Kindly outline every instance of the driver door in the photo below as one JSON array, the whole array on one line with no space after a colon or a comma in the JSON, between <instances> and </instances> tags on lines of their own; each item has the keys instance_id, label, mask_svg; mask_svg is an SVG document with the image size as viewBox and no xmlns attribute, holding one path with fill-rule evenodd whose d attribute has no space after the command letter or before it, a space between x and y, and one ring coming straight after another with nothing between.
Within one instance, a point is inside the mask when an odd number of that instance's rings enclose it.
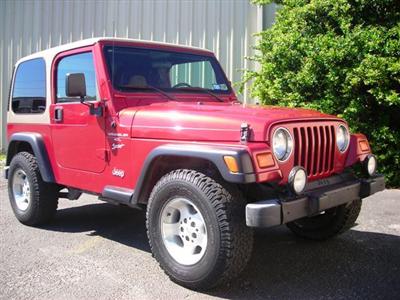
<instances>
[{"instance_id":1,"label":"driver door","mask_svg":"<svg viewBox=\"0 0 400 300\"><path fill-rule=\"evenodd\" d=\"M104 116L99 116L91 115L88 107L80 103L80 99L76 97L67 97L65 90L66 75L69 73L83 73L85 77L87 98L86 96L85 101L95 102L100 100L98 94L96 79L96 73L92 49L89 47L64 53L56 58L56 62L53 66L53 95L55 95L55 100L51 107L51 130L54 152L58 165L63 168L89 172L100 173L105 169L106 163L106 159L105 150L106 146L105 123Z\"/></svg>"}]
</instances>

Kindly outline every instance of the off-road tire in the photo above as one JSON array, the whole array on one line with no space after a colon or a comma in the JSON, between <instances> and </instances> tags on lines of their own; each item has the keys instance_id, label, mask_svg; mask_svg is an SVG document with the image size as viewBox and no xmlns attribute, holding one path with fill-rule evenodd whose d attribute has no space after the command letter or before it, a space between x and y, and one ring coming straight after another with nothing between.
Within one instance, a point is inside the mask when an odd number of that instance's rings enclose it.
<instances>
[{"instance_id":1,"label":"off-road tire","mask_svg":"<svg viewBox=\"0 0 400 300\"><path fill-rule=\"evenodd\" d=\"M35 156L27 152L20 152L13 157L10 164L8 182L8 189L10 202L15 215L18 220L25 225L34 226L43 224L49 221L54 215L57 209L58 203L58 192L57 185L44 182L40 173L38 164ZM18 169L22 169L26 174L30 188L30 200L29 205L25 211L22 211L17 207L12 189L14 174Z\"/></svg>"},{"instance_id":2,"label":"off-road tire","mask_svg":"<svg viewBox=\"0 0 400 300\"><path fill-rule=\"evenodd\" d=\"M355 200L351 202L328 210L323 214L312 217L307 217L287 224L287 227L295 234L300 237L313 240L325 240L345 232L346 231L353 227L360 213L362 201L360 200Z\"/></svg>"},{"instance_id":3,"label":"off-road tire","mask_svg":"<svg viewBox=\"0 0 400 300\"><path fill-rule=\"evenodd\" d=\"M197 171L184 169L173 171L162 177L152 190L147 207L147 232L150 245L153 255L167 275L175 282L190 289L199 290L209 289L215 286L225 283L238 275L246 266L251 256L253 243L253 231L245 225L245 202L236 187L225 183L218 183L213 179ZM208 236L208 242L205 254L197 264L186 266L175 261L168 252L162 240L160 225L160 213L164 204L169 200L178 197L186 197L192 201L203 215Z\"/></svg>"}]
</instances>

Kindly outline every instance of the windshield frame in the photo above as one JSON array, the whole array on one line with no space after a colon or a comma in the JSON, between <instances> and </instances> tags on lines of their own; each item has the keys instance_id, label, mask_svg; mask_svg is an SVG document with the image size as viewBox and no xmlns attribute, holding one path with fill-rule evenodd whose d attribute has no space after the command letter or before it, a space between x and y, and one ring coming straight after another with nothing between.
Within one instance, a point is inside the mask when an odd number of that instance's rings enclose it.
<instances>
[{"instance_id":1,"label":"windshield frame","mask_svg":"<svg viewBox=\"0 0 400 300\"><path fill-rule=\"evenodd\" d=\"M191 90L183 88L181 90L178 88L158 88L167 93L173 95L182 95L186 94L193 95L207 95L204 91L200 91L200 89L204 89L221 97L232 96L234 93L231 83L215 55L211 51L181 46L177 46L147 42L134 42L109 41L101 43L101 53L103 61L105 74L111 90L115 93L130 95L134 95L143 93L146 94L156 94L159 93L150 88L137 88L129 90L130 89L120 89L114 85L111 79L112 76L106 55L106 48L111 46L138 49L143 50L147 49L153 51L166 52L207 57L209 61L214 69L214 72L219 72L221 77L225 82L227 89L225 90L216 90L197 87L193 87L199 90Z\"/></svg>"}]
</instances>

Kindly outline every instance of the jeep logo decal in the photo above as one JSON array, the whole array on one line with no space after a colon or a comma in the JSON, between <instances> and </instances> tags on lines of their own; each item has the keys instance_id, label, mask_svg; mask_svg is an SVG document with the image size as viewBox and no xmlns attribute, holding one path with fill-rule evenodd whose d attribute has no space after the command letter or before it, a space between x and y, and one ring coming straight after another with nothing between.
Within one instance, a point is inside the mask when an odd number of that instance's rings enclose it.
<instances>
[{"instance_id":1,"label":"jeep logo decal","mask_svg":"<svg viewBox=\"0 0 400 300\"><path fill-rule=\"evenodd\" d=\"M122 178L123 178L125 174L124 170L115 168L112 171L112 175L115 176Z\"/></svg>"}]
</instances>

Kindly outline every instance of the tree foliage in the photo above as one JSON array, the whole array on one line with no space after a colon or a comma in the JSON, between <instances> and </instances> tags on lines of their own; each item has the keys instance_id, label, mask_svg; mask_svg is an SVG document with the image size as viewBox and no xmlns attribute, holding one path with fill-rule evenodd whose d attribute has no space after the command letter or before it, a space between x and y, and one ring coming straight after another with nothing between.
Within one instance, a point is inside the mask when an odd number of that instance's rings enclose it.
<instances>
[{"instance_id":1,"label":"tree foliage","mask_svg":"<svg viewBox=\"0 0 400 300\"><path fill-rule=\"evenodd\" d=\"M362 132L369 138L372 148L380 163L380 171L386 175L390 186L400 186L400 1L396 0L280 0L275 2L283 4L277 15L276 24L259 34L259 41L256 47L257 53L252 59L260 63L259 71L246 71L243 83L251 81L250 93L264 104L311 108L342 117L347 120L353 132ZM274 1L264 0L252 1L259 4L267 4Z\"/></svg>"}]
</instances>

